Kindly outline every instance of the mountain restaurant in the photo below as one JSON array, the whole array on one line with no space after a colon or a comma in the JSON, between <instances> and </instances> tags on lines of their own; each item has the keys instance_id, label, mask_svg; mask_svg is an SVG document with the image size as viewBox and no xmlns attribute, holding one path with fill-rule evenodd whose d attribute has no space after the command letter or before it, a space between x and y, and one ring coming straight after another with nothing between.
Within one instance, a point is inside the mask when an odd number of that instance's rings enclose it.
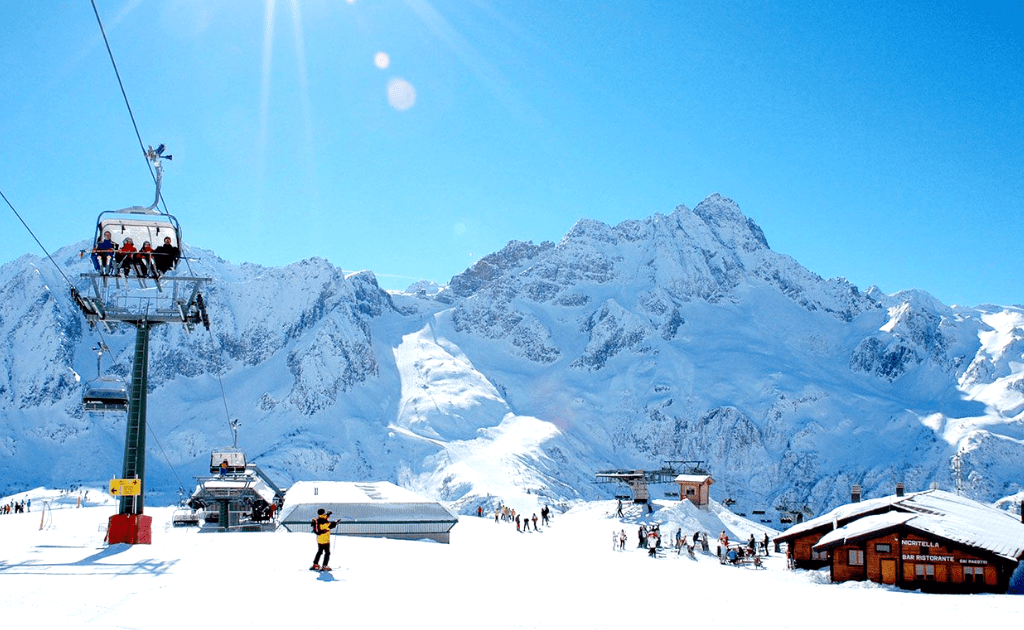
<instances>
[{"instance_id":1,"label":"mountain restaurant","mask_svg":"<svg viewBox=\"0 0 1024 630\"><path fill-rule=\"evenodd\" d=\"M944 491L930 490L845 505L823 516L794 527L776 538L776 542L787 542L797 567L812 568L829 566L832 581L868 580L914 590L951 593L1006 592L1013 572L1024 557L1024 523L1008 513Z\"/></svg>"}]
</instances>

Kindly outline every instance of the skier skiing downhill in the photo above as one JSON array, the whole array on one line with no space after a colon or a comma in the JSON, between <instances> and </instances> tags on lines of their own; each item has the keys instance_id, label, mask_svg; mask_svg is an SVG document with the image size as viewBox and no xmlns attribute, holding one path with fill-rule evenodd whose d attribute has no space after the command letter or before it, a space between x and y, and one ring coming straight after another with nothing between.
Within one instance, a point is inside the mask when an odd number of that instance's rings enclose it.
<instances>
[{"instance_id":1,"label":"skier skiing downhill","mask_svg":"<svg viewBox=\"0 0 1024 630\"><path fill-rule=\"evenodd\" d=\"M311 570L316 571L331 571L329 563L331 553L330 548L330 529L336 527L338 521L330 521L329 518L333 513L320 508L317 512L318 516L313 522L313 527L314 531L317 535L317 541L318 547ZM318 564L323 554L323 565Z\"/></svg>"}]
</instances>

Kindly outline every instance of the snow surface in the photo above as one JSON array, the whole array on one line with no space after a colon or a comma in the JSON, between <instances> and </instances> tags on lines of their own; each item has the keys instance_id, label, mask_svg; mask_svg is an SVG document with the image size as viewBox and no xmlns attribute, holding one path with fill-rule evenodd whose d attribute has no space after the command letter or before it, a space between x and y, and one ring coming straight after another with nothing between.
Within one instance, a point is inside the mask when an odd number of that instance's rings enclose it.
<instances>
[{"instance_id":1,"label":"snow surface","mask_svg":"<svg viewBox=\"0 0 1024 630\"><path fill-rule=\"evenodd\" d=\"M639 627L834 629L905 626L941 628L1005 626L1020 618L1024 600L1006 595L939 595L910 592L872 583L829 584L827 571L789 571L779 554L765 559L765 570L720 565L715 557L698 553L696 560L670 554L653 560L635 544L638 522L660 522L667 539L680 526L688 536L696 529L726 529L733 540L764 535L760 527L719 508L701 512L687 502L661 502L652 516L631 505L623 519L614 518L615 501L580 502L538 532L518 533L513 524L463 515L448 544L334 536L331 574L307 571L315 550L314 536L304 533L211 534L169 526L173 508L153 508L153 545L103 545L105 522L116 510L113 499L94 489L85 508L75 509L77 496L39 488L1 501L31 497L33 512L0 517L0 536L4 550L0 565L0 607L6 620L65 628L175 628L209 624L218 627L344 627L487 628L593 629ZM625 551L612 550L612 533L624 528L629 536ZM39 512L45 502L53 509Z\"/></svg>"}]
</instances>

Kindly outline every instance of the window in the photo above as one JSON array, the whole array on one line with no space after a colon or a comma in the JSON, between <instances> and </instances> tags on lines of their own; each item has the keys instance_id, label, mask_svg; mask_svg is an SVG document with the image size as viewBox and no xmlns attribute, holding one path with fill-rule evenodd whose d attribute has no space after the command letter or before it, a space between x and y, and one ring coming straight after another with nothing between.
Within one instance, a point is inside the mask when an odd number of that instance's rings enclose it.
<instances>
[{"instance_id":1,"label":"window","mask_svg":"<svg viewBox=\"0 0 1024 630\"><path fill-rule=\"evenodd\" d=\"M935 569L934 565L918 564L915 567L915 577L919 580L935 580Z\"/></svg>"},{"instance_id":2,"label":"window","mask_svg":"<svg viewBox=\"0 0 1024 630\"><path fill-rule=\"evenodd\" d=\"M877 543L875 546L875 551L879 553L891 553L891 544L887 543Z\"/></svg>"},{"instance_id":3,"label":"window","mask_svg":"<svg viewBox=\"0 0 1024 630\"><path fill-rule=\"evenodd\" d=\"M980 566L964 566L964 581L967 583L971 583L984 584L984 568Z\"/></svg>"},{"instance_id":4,"label":"window","mask_svg":"<svg viewBox=\"0 0 1024 630\"><path fill-rule=\"evenodd\" d=\"M851 566L864 566L864 551L856 549L850 549L848 555L848 564Z\"/></svg>"},{"instance_id":5,"label":"window","mask_svg":"<svg viewBox=\"0 0 1024 630\"><path fill-rule=\"evenodd\" d=\"M828 551L822 551L812 550L812 554L811 559L817 561L827 561L829 556L828 555Z\"/></svg>"}]
</instances>

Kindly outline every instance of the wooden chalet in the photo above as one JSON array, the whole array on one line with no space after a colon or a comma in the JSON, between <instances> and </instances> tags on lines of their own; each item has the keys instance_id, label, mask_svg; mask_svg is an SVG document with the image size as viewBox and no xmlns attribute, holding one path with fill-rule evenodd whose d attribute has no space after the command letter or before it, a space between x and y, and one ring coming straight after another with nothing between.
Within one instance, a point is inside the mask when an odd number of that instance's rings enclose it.
<instances>
[{"instance_id":1,"label":"wooden chalet","mask_svg":"<svg viewBox=\"0 0 1024 630\"><path fill-rule=\"evenodd\" d=\"M698 507L706 510L710 501L709 490L714 481L710 475L703 474L680 474L673 480L679 485L680 489L679 496L681 500L689 500Z\"/></svg>"},{"instance_id":2,"label":"wooden chalet","mask_svg":"<svg viewBox=\"0 0 1024 630\"><path fill-rule=\"evenodd\" d=\"M814 568L829 566L832 581L868 580L914 590L960 593L983 592L1005 593L1015 568L1024 558L1024 524L1015 517L995 508L940 490L887 497L844 505L823 516L794 527L776 538L776 542L787 542L797 567Z\"/></svg>"}]
</instances>

